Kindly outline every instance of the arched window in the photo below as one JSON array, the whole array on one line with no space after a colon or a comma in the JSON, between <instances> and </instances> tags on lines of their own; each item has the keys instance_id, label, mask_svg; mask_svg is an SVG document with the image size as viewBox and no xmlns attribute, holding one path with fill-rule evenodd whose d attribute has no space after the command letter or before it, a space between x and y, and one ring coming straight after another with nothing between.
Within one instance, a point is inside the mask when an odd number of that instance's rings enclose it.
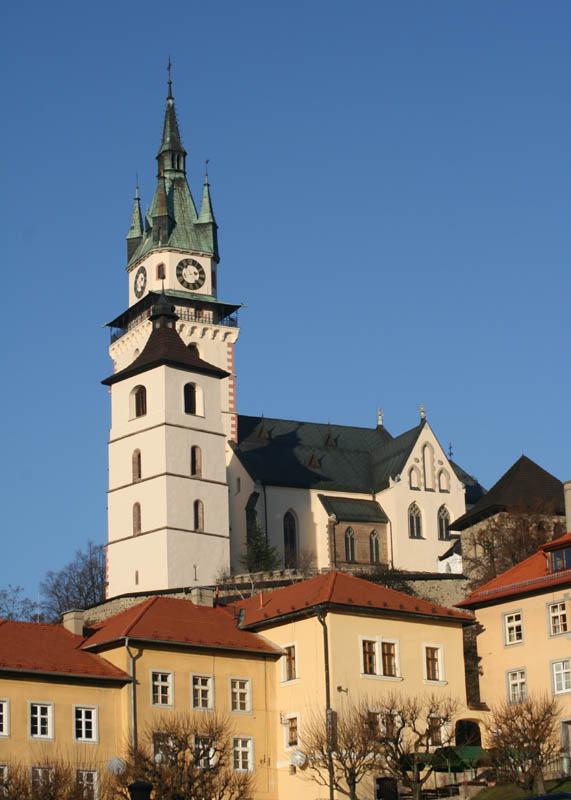
<instances>
[{"instance_id":1,"label":"arched window","mask_svg":"<svg viewBox=\"0 0 571 800\"><path fill-rule=\"evenodd\" d=\"M204 531L204 508L203 504L201 500L194 500L194 529L197 531Z\"/></svg>"},{"instance_id":2,"label":"arched window","mask_svg":"<svg viewBox=\"0 0 571 800\"><path fill-rule=\"evenodd\" d=\"M141 507L139 502L133 504L133 535L137 535L141 533Z\"/></svg>"},{"instance_id":3,"label":"arched window","mask_svg":"<svg viewBox=\"0 0 571 800\"><path fill-rule=\"evenodd\" d=\"M425 490L434 490L434 462L433 449L430 444L426 444L423 448L424 486Z\"/></svg>"},{"instance_id":4,"label":"arched window","mask_svg":"<svg viewBox=\"0 0 571 800\"><path fill-rule=\"evenodd\" d=\"M132 457L132 482L140 481L142 477L142 466L141 453L138 449L133 452Z\"/></svg>"},{"instance_id":5,"label":"arched window","mask_svg":"<svg viewBox=\"0 0 571 800\"><path fill-rule=\"evenodd\" d=\"M201 448L195 445L191 447L191 475L195 477L202 477L202 463Z\"/></svg>"},{"instance_id":6,"label":"arched window","mask_svg":"<svg viewBox=\"0 0 571 800\"><path fill-rule=\"evenodd\" d=\"M347 528L345 535L345 560L348 562L355 562L355 538L354 533L352 528Z\"/></svg>"},{"instance_id":7,"label":"arched window","mask_svg":"<svg viewBox=\"0 0 571 800\"><path fill-rule=\"evenodd\" d=\"M450 514L445 506L441 506L438 512L438 538L441 540L449 540L450 538L449 525L450 527Z\"/></svg>"},{"instance_id":8,"label":"arched window","mask_svg":"<svg viewBox=\"0 0 571 800\"><path fill-rule=\"evenodd\" d=\"M370 562L374 564L380 563L380 543L378 535L376 531L373 531L370 535L369 539L370 547Z\"/></svg>"},{"instance_id":9,"label":"arched window","mask_svg":"<svg viewBox=\"0 0 571 800\"><path fill-rule=\"evenodd\" d=\"M444 492L448 493L450 490L450 483L448 474L445 470L441 470L438 475L438 487L440 492Z\"/></svg>"},{"instance_id":10,"label":"arched window","mask_svg":"<svg viewBox=\"0 0 571 800\"><path fill-rule=\"evenodd\" d=\"M195 384L189 383L184 386L184 409L185 413L190 414L197 414L196 392L196 388Z\"/></svg>"},{"instance_id":11,"label":"arched window","mask_svg":"<svg viewBox=\"0 0 571 800\"><path fill-rule=\"evenodd\" d=\"M164 280L166 277L166 267L164 263L159 263L156 267L156 276L158 280Z\"/></svg>"},{"instance_id":12,"label":"arched window","mask_svg":"<svg viewBox=\"0 0 571 800\"><path fill-rule=\"evenodd\" d=\"M138 417L146 415L147 411L147 407L146 388L143 386L136 386L132 393L132 397L134 401L134 407L131 416Z\"/></svg>"},{"instance_id":13,"label":"arched window","mask_svg":"<svg viewBox=\"0 0 571 800\"><path fill-rule=\"evenodd\" d=\"M297 531L296 520L293 513L289 511L284 515L283 522L284 548L284 565L286 569L293 569L297 567Z\"/></svg>"},{"instance_id":14,"label":"arched window","mask_svg":"<svg viewBox=\"0 0 571 800\"><path fill-rule=\"evenodd\" d=\"M420 472L416 467L412 467L409 472L409 484L410 488L416 490L420 489Z\"/></svg>"},{"instance_id":15,"label":"arched window","mask_svg":"<svg viewBox=\"0 0 571 800\"><path fill-rule=\"evenodd\" d=\"M409 534L410 538L422 538L422 521L420 509L414 502L409 508L408 516L409 518Z\"/></svg>"}]
</instances>

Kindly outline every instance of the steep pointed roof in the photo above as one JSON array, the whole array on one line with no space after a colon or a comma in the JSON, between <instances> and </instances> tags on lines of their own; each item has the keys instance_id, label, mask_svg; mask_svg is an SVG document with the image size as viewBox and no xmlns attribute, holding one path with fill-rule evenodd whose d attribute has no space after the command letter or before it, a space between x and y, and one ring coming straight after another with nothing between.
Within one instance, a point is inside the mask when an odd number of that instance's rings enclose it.
<instances>
[{"instance_id":1,"label":"steep pointed roof","mask_svg":"<svg viewBox=\"0 0 571 800\"><path fill-rule=\"evenodd\" d=\"M453 522L450 527L453 530L464 530L477 522L510 508L518 508L537 509L541 506L553 511L551 513L564 515L565 511L563 483L526 456L522 455L512 466L468 512Z\"/></svg>"},{"instance_id":2,"label":"steep pointed roof","mask_svg":"<svg viewBox=\"0 0 571 800\"><path fill-rule=\"evenodd\" d=\"M274 624L280 624L293 618L316 615L316 607L326 607L331 610L364 614L393 616L398 615L429 618L454 623L470 623L474 621L471 615L441 606L339 571L334 571L234 603L236 610L243 613L241 617L241 629L253 630Z\"/></svg>"},{"instance_id":3,"label":"steep pointed roof","mask_svg":"<svg viewBox=\"0 0 571 800\"><path fill-rule=\"evenodd\" d=\"M215 223L215 221L210 193L210 188L207 175L206 174L203 190L202 205L201 203L200 215L198 221L200 223Z\"/></svg>"},{"instance_id":4,"label":"steep pointed roof","mask_svg":"<svg viewBox=\"0 0 571 800\"><path fill-rule=\"evenodd\" d=\"M137 185L134 201L131 223L129 231L127 235L127 239L139 238L143 235L144 231L143 221L141 211L139 193L139 189Z\"/></svg>"},{"instance_id":5,"label":"steep pointed roof","mask_svg":"<svg viewBox=\"0 0 571 800\"><path fill-rule=\"evenodd\" d=\"M158 158L163 152L176 152L186 156L186 151L183 146L180 135L172 90L171 82L169 78L169 90L168 94L163 125L163 130L161 142L157 155Z\"/></svg>"}]
</instances>

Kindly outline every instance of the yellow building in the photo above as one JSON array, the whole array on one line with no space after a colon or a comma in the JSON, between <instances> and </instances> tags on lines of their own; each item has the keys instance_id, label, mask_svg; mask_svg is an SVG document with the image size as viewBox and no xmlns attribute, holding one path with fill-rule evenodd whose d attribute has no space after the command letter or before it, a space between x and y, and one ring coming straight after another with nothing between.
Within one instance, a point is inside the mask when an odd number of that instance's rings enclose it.
<instances>
[{"instance_id":1,"label":"yellow building","mask_svg":"<svg viewBox=\"0 0 571 800\"><path fill-rule=\"evenodd\" d=\"M481 684L482 696L490 706L503 701L516 702L532 694L541 695L546 693L557 698L561 708L561 740L564 749L571 757L571 532L542 546L535 554L478 589L458 605L474 611L478 624L478 652L482 669Z\"/></svg>"}]
</instances>

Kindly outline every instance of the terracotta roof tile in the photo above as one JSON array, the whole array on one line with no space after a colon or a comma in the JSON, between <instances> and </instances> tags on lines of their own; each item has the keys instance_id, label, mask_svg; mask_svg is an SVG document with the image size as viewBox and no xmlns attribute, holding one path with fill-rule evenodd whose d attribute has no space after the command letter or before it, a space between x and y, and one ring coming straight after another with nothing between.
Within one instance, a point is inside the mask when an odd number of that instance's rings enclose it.
<instances>
[{"instance_id":1,"label":"terracotta roof tile","mask_svg":"<svg viewBox=\"0 0 571 800\"><path fill-rule=\"evenodd\" d=\"M571 543L571 532L557 539L542 545L536 553L477 589L456 606L470 608L495 603L497 600L511 596L547 590L559 585L571 584L571 569L559 570L552 573L548 571L548 561L545 553L554 550Z\"/></svg>"},{"instance_id":2,"label":"terracotta roof tile","mask_svg":"<svg viewBox=\"0 0 571 800\"><path fill-rule=\"evenodd\" d=\"M369 612L373 609L387 613L410 614L461 622L473 621L473 616L438 605L339 571L333 571L298 583L236 603L234 607L243 612L242 627L254 627L293 613L302 613L319 605L325 604L355 608L364 608Z\"/></svg>"},{"instance_id":3,"label":"terracotta roof tile","mask_svg":"<svg viewBox=\"0 0 571 800\"><path fill-rule=\"evenodd\" d=\"M81 650L83 637L72 634L61 625L55 625L5 620L0 620L0 670L6 670L73 675L106 679L129 680L129 676L100 656Z\"/></svg>"},{"instance_id":4,"label":"terracotta roof tile","mask_svg":"<svg viewBox=\"0 0 571 800\"><path fill-rule=\"evenodd\" d=\"M93 648L128 637L139 640L159 641L193 646L240 650L264 653L281 653L280 649L261 636L238 629L237 618L231 610L220 607L197 606L189 600L158 596L154 596L103 621L94 627L94 632L84 643L84 648Z\"/></svg>"}]
</instances>

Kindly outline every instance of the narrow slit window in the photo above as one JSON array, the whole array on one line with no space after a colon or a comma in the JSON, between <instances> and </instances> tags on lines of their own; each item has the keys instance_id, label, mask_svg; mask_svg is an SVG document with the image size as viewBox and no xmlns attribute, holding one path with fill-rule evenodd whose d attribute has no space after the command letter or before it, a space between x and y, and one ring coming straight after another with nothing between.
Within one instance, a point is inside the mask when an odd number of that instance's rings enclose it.
<instances>
[{"instance_id":1,"label":"narrow slit window","mask_svg":"<svg viewBox=\"0 0 571 800\"><path fill-rule=\"evenodd\" d=\"M194 500L194 529L197 531L204 531L204 508L202 500Z\"/></svg>"},{"instance_id":2,"label":"narrow slit window","mask_svg":"<svg viewBox=\"0 0 571 800\"><path fill-rule=\"evenodd\" d=\"M191 449L191 476L196 477L202 477L202 462L201 447L194 445Z\"/></svg>"},{"instance_id":3,"label":"narrow slit window","mask_svg":"<svg viewBox=\"0 0 571 800\"><path fill-rule=\"evenodd\" d=\"M133 505L133 535L137 535L141 533L141 506L138 502Z\"/></svg>"}]
</instances>

